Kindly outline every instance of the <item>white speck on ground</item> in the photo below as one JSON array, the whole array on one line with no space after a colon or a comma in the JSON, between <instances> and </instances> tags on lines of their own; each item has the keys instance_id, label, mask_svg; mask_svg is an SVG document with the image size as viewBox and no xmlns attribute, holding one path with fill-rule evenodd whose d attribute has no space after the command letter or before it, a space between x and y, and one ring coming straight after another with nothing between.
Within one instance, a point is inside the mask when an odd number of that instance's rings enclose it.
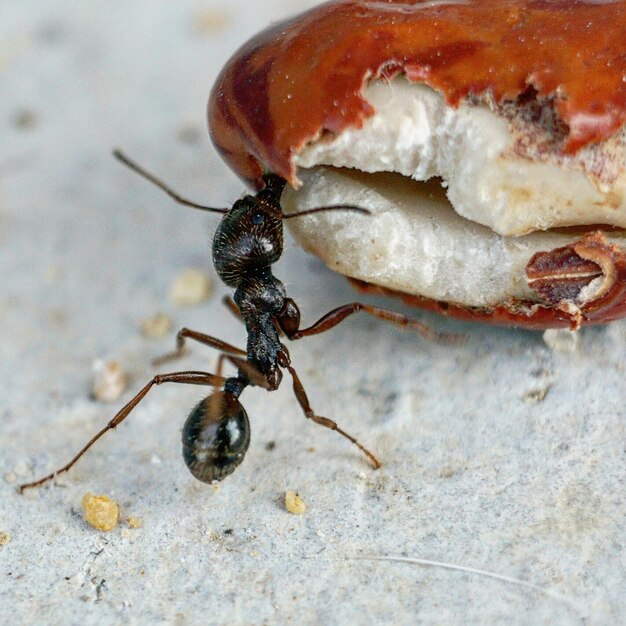
<instances>
[{"instance_id":1,"label":"white speck on ground","mask_svg":"<svg viewBox=\"0 0 626 626\"><path fill-rule=\"evenodd\" d=\"M122 395L126 389L128 381L127 375L119 363L112 361L106 362L100 359L96 359L92 365L93 377L92 391L96 400L109 403L117 401Z\"/></svg>"},{"instance_id":2,"label":"white speck on ground","mask_svg":"<svg viewBox=\"0 0 626 626\"><path fill-rule=\"evenodd\" d=\"M572 331L565 329L549 329L543 332L543 338L547 346L555 352L574 353L578 351L580 338L579 331Z\"/></svg>"}]
</instances>

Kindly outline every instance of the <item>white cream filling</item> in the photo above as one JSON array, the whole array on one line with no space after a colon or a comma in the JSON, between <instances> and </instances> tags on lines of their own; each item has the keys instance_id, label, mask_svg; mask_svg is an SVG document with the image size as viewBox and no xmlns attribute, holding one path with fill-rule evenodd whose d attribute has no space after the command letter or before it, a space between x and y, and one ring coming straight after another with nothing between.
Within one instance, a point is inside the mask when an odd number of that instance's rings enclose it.
<instances>
[{"instance_id":1,"label":"white cream filling","mask_svg":"<svg viewBox=\"0 0 626 626\"><path fill-rule=\"evenodd\" d=\"M308 171L300 171L304 184L300 190L286 189L282 199L284 209L289 212L320 206L348 203L368 208L373 214L368 216L342 211L322 213L289 220L290 229L305 249L322 258L329 267L341 273L399 291L471 306L493 306L514 298L537 300L537 295L527 286L525 268L534 252L551 250L578 240L580 235L550 231L532 233L523 237L505 237L484 226L464 219L453 211L438 180L418 183L398 174L367 174L354 170L319 167ZM609 239L620 241L617 235Z\"/></svg>"},{"instance_id":2,"label":"white cream filling","mask_svg":"<svg viewBox=\"0 0 626 626\"><path fill-rule=\"evenodd\" d=\"M324 165L355 168L364 172L394 171L421 182L438 175L444 180L451 203L460 215L504 235L518 235L560 226L587 224L608 224L626 228L626 133L614 138L610 146L592 146L574 158L548 154L533 162L513 149L521 125L512 124L485 105L462 104L457 108L448 106L440 94L426 86L410 84L402 77L389 82L377 81L364 88L363 96L377 109L361 129L348 129L332 139L321 139L304 148L295 158L296 165L303 168ZM610 182L586 171L608 159L612 174Z\"/></svg>"}]
</instances>

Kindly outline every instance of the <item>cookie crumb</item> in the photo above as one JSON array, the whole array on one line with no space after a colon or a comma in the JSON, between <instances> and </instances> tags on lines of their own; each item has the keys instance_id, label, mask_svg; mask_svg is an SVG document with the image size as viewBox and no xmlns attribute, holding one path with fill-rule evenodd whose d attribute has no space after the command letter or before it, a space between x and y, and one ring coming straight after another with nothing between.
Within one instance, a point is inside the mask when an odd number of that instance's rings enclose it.
<instances>
[{"instance_id":1,"label":"cookie crumb","mask_svg":"<svg viewBox=\"0 0 626 626\"><path fill-rule=\"evenodd\" d=\"M0 531L0 546L5 546L9 544L11 542L12 538L9 532L5 531Z\"/></svg>"},{"instance_id":2,"label":"cookie crumb","mask_svg":"<svg viewBox=\"0 0 626 626\"><path fill-rule=\"evenodd\" d=\"M295 515L299 515L303 514L306 510L306 505L304 502L296 492L290 491L289 490L285 492L285 506L287 510L291 513Z\"/></svg>"},{"instance_id":3,"label":"cookie crumb","mask_svg":"<svg viewBox=\"0 0 626 626\"><path fill-rule=\"evenodd\" d=\"M96 496L90 493L86 493L82 499L82 504L84 512L84 518L86 522L96 529L106 532L112 530L117 526L119 519L119 508L117 504L107 496Z\"/></svg>"}]
</instances>

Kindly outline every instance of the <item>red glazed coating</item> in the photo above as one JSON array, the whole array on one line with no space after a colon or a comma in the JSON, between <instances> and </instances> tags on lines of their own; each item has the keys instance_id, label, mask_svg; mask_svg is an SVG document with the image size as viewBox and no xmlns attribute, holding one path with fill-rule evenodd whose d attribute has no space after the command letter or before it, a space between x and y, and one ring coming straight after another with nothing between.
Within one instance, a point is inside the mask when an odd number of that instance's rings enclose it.
<instances>
[{"instance_id":1,"label":"red glazed coating","mask_svg":"<svg viewBox=\"0 0 626 626\"><path fill-rule=\"evenodd\" d=\"M508 303L492 308L485 309L465 306L458 304L444 302L421 296L404 293L350 278L350 283L359 291L373 295L382 295L401 298L406 304L447 316L466 321L486 323L496 325L521 327L531 330L541 330L553 328L576 328L569 315L561 310L531 302ZM585 320L583 324L590 322Z\"/></svg>"},{"instance_id":2,"label":"red glazed coating","mask_svg":"<svg viewBox=\"0 0 626 626\"><path fill-rule=\"evenodd\" d=\"M293 184L297 182L291 157L323 131L338 133L348 127L359 127L374 110L359 94L367 78L404 72L410 80L423 82L443 93L449 103L456 106L463 97L489 92L497 101L514 100L531 86L540 98L553 98L556 111L570 129L564 149L570 153L587 144L606 139L626 123L626 0L481 0L435 1L403 0L371 1L333 0L287 22L273 26L245 44L227 64L214 86L209 105L209 121L213 141L231 167L243 178L258 187L264 169L280 175Z\"/></svg>"},{"instance_id":3,"label":"red glazed coating","mask_svg":"<svg viewBox=\"0 0 626 626\"><path fill-rule=\"evenodd\" d=\"M540 303L519 301L506 303L496 307L487 309L476 308L434 300L426 297L399 292L376 285L350 278L350 282L357 290L374 295L383 295L401 298L406 304L465 321L478 322L495 325L519 327L531 330L541 330L559 328L574 330L587 325L606 323L626 317L626 296L623 284L619 288L619 292L611 302L611 306L603 310L594 310L582 317L574 316L558 308ZM621 278L626 279L626 271Z\"/></svg>"}]
</instances>

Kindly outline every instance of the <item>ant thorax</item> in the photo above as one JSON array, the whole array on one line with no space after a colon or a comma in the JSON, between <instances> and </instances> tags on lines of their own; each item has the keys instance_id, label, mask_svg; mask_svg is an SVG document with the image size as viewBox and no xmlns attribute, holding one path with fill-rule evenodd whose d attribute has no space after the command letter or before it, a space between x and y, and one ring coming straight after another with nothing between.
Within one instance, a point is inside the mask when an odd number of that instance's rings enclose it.
<instances>
[{"instance_id":1,"label":"ant thorax","mask_svg":"<svg viewBox=\"0 0 626 626\"><path fill-rule=\"evenodd\" d=\"M245 324L248 337L247 342L247 352L248 360L264 375L271 389L277 388L280 383L282 375L278 366L279 354L285 349L280 342L279 336L274 321L284 308L286 292L282 282L273 275L269 267L264 270L248 276L241 281L234 294L234 300L238 307Z\"/></svg>"}]
</instances>

